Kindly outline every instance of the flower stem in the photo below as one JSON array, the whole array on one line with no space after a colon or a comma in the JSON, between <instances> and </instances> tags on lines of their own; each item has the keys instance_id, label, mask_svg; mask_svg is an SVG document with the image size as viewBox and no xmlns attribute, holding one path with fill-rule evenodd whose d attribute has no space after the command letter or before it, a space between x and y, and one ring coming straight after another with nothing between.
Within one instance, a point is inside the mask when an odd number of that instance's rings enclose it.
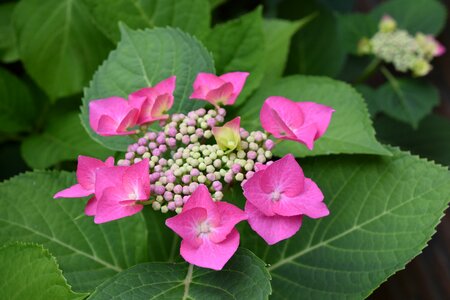
<instances>
[{"instance_id":1,"label":"flower stem","mask_svg":"<svg viewBox=\"0 0 450 300\"><path fill-rule=\"evenodd\" d=\"M377 58L374 58L370 63L364 70L360 76L356 79L354 83L361 83L365 81L373 75L377 70L381 62L381 60Z\"/></svg>"},{"instance_id":2,"label":"flower stem","mask_svg":"<svg viewBox=\"0 0 450 300\"><path fill-rule=\"evenodd\" d=\"M188 271L184 281L184 291L183 298L181 299L185 300L189 298L189 291L190 285L192 281L193 266L191 263L188 268Z\"/></svg>"}]
</instances>

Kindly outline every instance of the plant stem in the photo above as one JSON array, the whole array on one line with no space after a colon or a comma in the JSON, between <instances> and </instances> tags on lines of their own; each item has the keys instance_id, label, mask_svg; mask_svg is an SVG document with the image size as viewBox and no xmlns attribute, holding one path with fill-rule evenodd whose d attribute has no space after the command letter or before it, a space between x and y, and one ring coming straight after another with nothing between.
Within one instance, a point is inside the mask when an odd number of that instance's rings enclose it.
<instances>
[{"instance_id":1,"label":"plant stem","mask_svg":"<svg viewBox=\"0 0 450 300\"><path fill-rule=\"evenodd\" d=\"M190 285L192 281L193 266L191 263L188 268L188 271L184 281L184 291L183 298L181 299L185 300L188 299L189 295L189 291Z\"/></svg>"},{"instance_id":2,"label":"plant stem","mask_svg":"<svg viewBox=\"0 0 450 300\"><path fill-rule=\"evenodd\" d=\"M360 76L356 79L354 83L361 83L365 81L373 75L377 70L381 62L381 60L377 58L374 58L371 62L364 70Z\"/></svg>"}]
</instances>

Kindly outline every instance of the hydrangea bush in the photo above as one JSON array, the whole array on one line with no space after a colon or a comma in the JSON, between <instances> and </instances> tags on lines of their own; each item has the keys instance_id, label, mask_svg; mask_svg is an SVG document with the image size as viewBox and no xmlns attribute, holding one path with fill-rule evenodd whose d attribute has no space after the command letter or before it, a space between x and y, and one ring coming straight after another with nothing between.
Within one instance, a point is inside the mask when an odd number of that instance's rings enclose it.
<instances>
[{"instance_id":1,"label":"hydrangea bush","mask_svg":"<svg viewBox=\"0 0 450 300\"><path fill-rule=\"evenodd\" d=\"M430 114L439 101L439 94L429 79L436 76L444 47L438 40L446 19L445 10L438 0L388 0L366 13L356 12L347 1L292 0L270 1L259 7L252 1L216 0L139 1L115 0L22 0L0 5L0 113L1 173L9 172L0 186L0 279L5 299L363 299L425 249L449 203L450 185L448 166L448 121Z\"/></svg>"}]
</instances>

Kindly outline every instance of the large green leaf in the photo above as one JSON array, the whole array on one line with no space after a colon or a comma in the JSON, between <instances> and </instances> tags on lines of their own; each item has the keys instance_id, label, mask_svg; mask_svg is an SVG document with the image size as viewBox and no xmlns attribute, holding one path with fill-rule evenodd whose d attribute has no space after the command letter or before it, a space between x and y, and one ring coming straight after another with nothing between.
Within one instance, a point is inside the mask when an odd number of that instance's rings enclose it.
<instances>
[{"instance_id":1,"label":"large green leaf","mask_svg":"<svg viewBox=\"0 0 450 300\"><path fill-rule=\"evenodd\" d=\"M361 299L366 297L393 273L402 268L425 247L450 200L450 175L447 169L391 148L395 156L332 156L319 159L306 159L300 162L307 176L313 179L323 191L331 215L318 220L304 218L302 228L295 236L270 248L260 239L256 242L246 238L251 234L243 234L243 245L252 250L268 264L272 277L273 299L292 299L301 295L306 299Z\"/></svg>"},{"instance_id":2,"label":"large green leaf","mask_svg":"<svg viewBox=\"0 0 450 300\"><path fill-rule=\"evenodd\" d=\"M433 107L439 104L439 91L430 83L415 79L398 79L389 74L388 81L379 88L376 92L377 99L380 110L392 117L400 121L408 123L416 128L421 120L432 111Z\"/></svg>"},{"instance_id":3,"label":"large green leaf","mask_svg":"<svg viewBox=\"0 0 450 300\"><path fill-rule=\"evenodd\" d=\"M248 130L260 129L259 112L265 99L271 95L283 96L295 101L311 101L328 105L335 109L330 125L325 135L315 142L314 151L309 151L302 145L298 143L287 141L282 142L275 147L275 154L280 155L291 153L297 156L306 156L345 153L359 153L389 155L388 151L376 141L374 131L364 101L358 93L348 84L323 77L297 76L290 76L275 82L271 85L262 88L239 108L238 113L242 118L242 126Z\"/></svg>"},{"instance_id":4,"label":"large green leaf","mask_svg":"<svg viewBox=\"0 0 450 300\"><path fill-rule=\"evenodd\" d=\"M16 61L19 59L16 42L16 38L12 24L12 16L16 3L11 2L9 3L0 4L0 61L8 63Z\"/></svg>"},{"instance_id":5,"label":"large green leaf","mask_svg":"<svg viewBox=\"0 0 450 300\"><path fill-rule=\"evenodd\" d=\"M237 100L237 104L241 102L253 91L258 87L263 77L265 68L264 53L265 42L263 28L262 8L258 7L257 9L239 18L215 26L211 32L204 39L205 45L213 53L216 65L217 73L221 74L234 71L245 71L250 72L247 82L240 96Z\"/></svg>"},{"instance_id":6,"label":"large green leaf","mask_svg":"<svg viewBox=\"0 0 450 300\"><path fill-rule=\"evenodd\" d=\"M376 118L374 123L378 137L383 141L393 145L398 146L404 149L436 161L436 162L450 166L450 122L447 118L434 115L429 115L420 122L418 129L414 129L407 125L394 120L385 116Z\"/></svg>"},{"instance_id":7,"label":"large green leaf","mask_svg":"<svg viewBox=\"0 0 450 300\"><path fill-rule=\"evenodd\" d=\"M192 85L199 72L207 72L214 73L214 64L211 55L196 39L177 29L163 28L140 30L131 30L122 26L122 39L118 44L117 49L111 52L108 58L96 72L93 79L84 94L82 110L82 122L88 132L94 140L113 150L125 150L128 144L134 141L129 137L102 137L94 133L89 125L88 104L92 100L114 96L119 96L126 99L129 93L145 87L154 85L160 81L173 75L177 76L175 95L175 102L171 111L184 113L204 105L204 101L198 101L190 100L189 97L192 92Z\"/></svg>"},{"instance_id":8,"label":"large green leaf","mask_svg":"<svg viewBox=\"0 0 450 300\"><path fill-rule=\"evenodd\" d=\"M206 299L267 299L271 292L270 281L270 276L263 262L247 249L240 249L221 271L216 271L194 267L185 263L172 264L166 263L152 263L140 264L120 273L97 288L89 299Z\"/></svg>"},{"instance_id":9,"label":"large green leaf","mask_svg":"<svg viewBox=\"0 0 450 300\"><path fill-rule=\"evenodd\" d=\"M13 21L18 39L18 44L20 57L27 71L38 84L53 100L62 97L80 92L87 82L100 62L105 58L111 46L109 42L96 28L93 24L88 10L80 0L23 0L18 3L13 16Z\"/></svg>"},{"instance_id":10,"label":"large green leaf","mask_svg":"<svg viewBox=\"0 0 450 300\"><path fill-rule=\"evenodd\" d=\"M40 245L19 243L14 243L0 248L0 278L2 294L3 299L13 300L32 299L36 300L59 299L84 299L86 295L72 292L70 288L58 267L56 260L49 252Z\"/></svg>"},{"instance_id":11,"label":"large green leaf","mask_svg":"<svg viewBox=\"0 0 450 300\"><path fill-rule=\"evenodd\" d=\"M338 15L338 19L342 32L342 42L347 52L354 54L356 54L359 41L364 37L370 39L378 30L378 20L370 14L354 13L350 14Z\"/></svg>"},{"instance_id":12,"label":"large green leaf","mask_svg":"<svg viewBox=\"0 0 450 300\"><path fill-rule=\"evenodd\" d=\"M307 17L301 20L293 22L279 19L270 19L264 20L265 45L264 58L265 69L263 81L265 84L273 81L281 77L285 68L292 36L303 26L309 22L311 18Z\"/></svg>"},{"instance_id":13,"label":"large green leaf","mask_svg":"<svg viewBox=\"0 0 450 300\"><path fill-rule=\"evenodd\" d=\"M35 169L44 169L63 161L72 160L76 160L79 155L84 155L104 159L108 156L113 155L112 151L101 146L92 140L82 126L80 120L78 113L74 112L70 112L52 116L48 121L48 124L42 133L29 136L23 141L21 148L22 155L29 166Z\"/></svg>"},{"instance_id":14,"label":"large green leaf","mask_svg":"<svg viewBox=\"0 0 450 300\"><path fill-rule=\"evenodd\" d=\"M210 27L210 4L208 0L136 0L131 1L127 0L83 0L90 9L96 23L99 27L111 40L116 41L120 40L120 33L118 23L121 21L131 28L138 29L170 26L179 28L186 32L199 36L206 34Z\"/></svg>"},{"instance_id":15,"label":"large green leaf","mask_svg":"<svg viewBox=\"0 0 450 300\"><path fill-rule=\"evenodd\" d=\"M1 205L0 216L0 243L15 241L33 242L43 244L56 258L66 278L76 291L91 291L102 282L117 273L140 262L147 261L147 233L142 215L138 215L124 219L100 225L94 224L92 218L82 217L84 210L85 201L78 199L63 199L55 200L51 198L56 192L73 184L74 178L73 174L65 173L37 171L20 175L0 184Z\"/></svg>"},{"instance_id":16,"label":"large green leaf","mask_svg":"<svg viewBox=\"0 0 450 300\"><path fill-rule=\"evenodd\" d=\"M280 17L287 18L291 20L297 20L312 14L317 16L292 38L287 70L289 73L296 74L320 75L333 76L337 75L342 67L346 56L346 52L342 41L342 37L340 25L336 16L330 9L313 1L284 0L280 5L279 11Z\"/></svg>"},{"instance_id":17,"label":"large green leaf","mask_svg":"<svg viewBox=\"0 0 450 300\"><path fill-rule=\"evenodd\" d=\"M13 133L18 133L16 132L31 130L37 110L29 89L22 81L1 67L0 69L0 132Z\"/></svg>"},{"instance_id":18,"label":"large green leaf","mask_svg":"<svg viewBox=\"0 0 450 300\"><path fill-rule=\"evenodd\" d=\"M380 20L383 15L387 14L393 17L397 21L399 28L406 29L412 33L421 32L435 35L439 34L444 27L446 19L446 9L443 4L441 4L439 0L415 0L413 3L409 0L390 0L376 7L370 14L377 20Z\"/></svg>"}]
</instances>

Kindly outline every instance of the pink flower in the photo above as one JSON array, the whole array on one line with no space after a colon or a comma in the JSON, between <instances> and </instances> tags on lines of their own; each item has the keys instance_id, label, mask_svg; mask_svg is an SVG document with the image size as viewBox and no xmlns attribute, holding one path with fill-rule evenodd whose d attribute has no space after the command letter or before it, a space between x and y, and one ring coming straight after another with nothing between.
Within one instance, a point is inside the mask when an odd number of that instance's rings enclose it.
<instances>
[{"instance_id":1,"label":"pink flower","mask_svg":"<svg viewBox=\"0 0 450 300\"><path fill-rule=\"evenodd\" d=\"M128 128L136 126L139 113L139 110L130 106L127 100L119 97L111 97L104 99L96 100L89 102L89 119L91 128L98 134L104 136L123 135L127 135L136 133L136 130L128 131Z\"/></svg>"},{"instance_id":2,"label":"pink flower","mask_svg":"<svg viewBox=\"0 0 450 300\"><path fill-rule=\"evenodd\" d=\"M93 158L84 156L79 156L76 174L77 179L78 183L55 194L53 198L76 198L85 197L94 194L95 182L95 174L98 169L108 167L112 167L114 164L114 158L112 157L107 158L105 162L98 159Z\"/></svg>"},{"instance_id":3,"label":"pink flower","mask_svg":"<svg viewBox=\"0 0 450 300\"><path fill-rule=\"evenodd\" d=\"M139 109L140 113L137 121L139 125L152 122L159 120L163 120L168 118L168 115L164 114L172 107L174 100L173 93L175 89L176 76L173 76L160 82L153 87L149 87L141 89L129 95L130 106Z\"/></svg>"},{"instance_id":4,"label":"pink flower","mask_svg":"<svg viewBox=\"0 0 450 300\"><path fill-rule=\"evenodd\" d=\"M239 95L244 85L249 73L245 72L232 72L218 76L208 73L199 73L193 85L194 90L189 99L198 99L207 101L217 107L222 104L225 105L230 105L234 104L236 99Z\"/></svg>"},{"instance_id":5,"label":"pink flower","mask_svg":"<svg viewBox=\"0 0 450 300\"><path fill-rule=\"evenodd\" d=\"M95 197L89 201L86 207L86 214L91 215L95 215L94 222L98 224L114 220L133 215L141 211L144 207L137 202L148 200L150 195L149 159L145 159L140 162L129 166L121 166L109 167L98 169L96 173L95 192Z\"/></svg>"},{"instance_id":6,"label":"pink flower","mask_svg":"<svg viewBox=\"0 0 450 300\"><path fill-rule=\"evenodd\" d=\"M426 37L429 43L433 45L433 56L435 57L442 56L444 53L445 55L446 50L445 46L444 46L437 40L431 35L427 35Z\"/></svg>"},{"instance_id":7,"label":"pink flower","mask_svg":"<svg viewBox=\"0 0 450 300\"><path fill-rule=\"evenodd\" d=\"M182 239L180 251L182 257L190 263L198 266L217 270L221 270L226 263L233 255L236 251L238 247L240 237L238 231L233 227L238 223L246 219L246 215L243 211L231 204L224 202L214 202L205 185L199 185L195 191L189 198L185 204L180 214L166 220L166 225L178 234Z\"/></svg>"},{"instance_id":8,"label":"pink flower","mask_svg":"<svg viewBox=\"0 0 450 300\"><path fill-rule=\"evenodd\" d=\"M247 202L245 206L245 210L248 216L248 221L252 229L258 233L267 243L271 245L288 238L294 235L299 229L301 225L303 215L313 218L318 218L323 217L329 214L327 207L323 202L323 194L314 182L310 178L305 178L302 170L292 155L288 154L265 168L259 167L257 172L243 185L243 189Z\"/></svg>"},{"instance_id":9,"label":"pink flower","mask_svg":"<svg viewBox=\"0 0 450 300\"><path fill-rule=\"evenodd\" d=\"M218 145L222 150L226 150L231 151L237 148L239 149L241 140L240 133L240 117L237 117L232 120L226 123L221 127L213 127L212 132Z\"/></svg>"},{"instance_id":10,"label":"pink flower","mask_svg":"<svg viewBox=\"0 0 450 300\"><path fill-rule=\"evenodd\" d=\"M335 111L330 107L312 102L295 102L286 98L277 96L273 96L266 99L261 109L260 116L262 127L277 138L296 141L305 144L308 149L312 150L314 145L314 141L321 137L327 129L331 119L332 113Z\"/></svg>"}]
</instances>

